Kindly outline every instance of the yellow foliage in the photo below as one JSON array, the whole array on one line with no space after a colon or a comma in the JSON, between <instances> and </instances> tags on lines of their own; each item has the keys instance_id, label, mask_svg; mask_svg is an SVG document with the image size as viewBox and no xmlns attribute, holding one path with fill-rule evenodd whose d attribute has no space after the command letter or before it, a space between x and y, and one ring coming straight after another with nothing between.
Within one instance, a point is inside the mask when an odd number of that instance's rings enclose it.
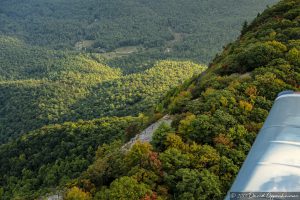
<instances>
[{"instance_id":1,"label":"yellow foliage","mask_svg":"<svg viewBox=\"0 0 300 200\"><path fill-rule=\"evenodd\" d=\"M294 48L293 48L288 52L287 57L287 59L292 62L295 63L300 63L300 51L298 49Z\"/></svg>"},{"instance_id":2,"label":"yellow foliage","mask_svg":"<svg viewBox=\"0 0 300 200\"><path fill-rule=\"evenodd\" d=\"M220 99L220 101L223 107L226 107L228 105L228 101L227 98L222 96Z\"/></svg>"},{"instance_id":3,"label":"yellow foliage","mask_svg":"<svg viewBox=\"0 0 300 200\"><path fill-rule=\"evenodd\" d=\"M183 135L188 133L194 128L189 125L196 119L196 116L193 114L191 114L187 116L186 115L185 119L182 120L181 119L180 124L178 128L179 133Z\"/></svg>"},{"instance_id":4,"label":"yellow foliage","mask_svg":"<svg viewBox=\"0 0 300 200\"><path fill-rule=\"evenodd\" d=\"M207 95L213 94L216 90L212 88L208 87L210 88L207 88L205 92L203 94L204 97L209 96Z\"/></svg>"},{"instance_id":5,"label":"yellow foliage","mask_svg":"<svg viewBox=\"0 0 300 200\"><path fill-rule=\"evenodd\" d=\"M74 187L70 189L66 194L64 199L67 200L90 200L92 199L90 193L86 192L85 192L79 188L78 187Z\"/></svg>"},{"instance_id":6,"label":"yellow foliage","mask_svg":"<svg viewBox=\"0 0 300 200\"><path fill-rule=\"evenodd\" d=\"M287 51L287 47L282 43L274 40L275 41L269 41L265 43L277 49L279 49L279 50L284 52Z\"/></svg>"},{"instance_id":7,"label":"yellow foliage","mask_svg":"<svg viewBox=\"0 0 300 200\"><path fill-rule=\"evenodd\" d=\"M214 138L213 139L214 143L217 144L221 144L226 146L231 147L233 146L233 142L224 134L220 134L218 135Z\"/></svg>"},{"instance_id":8,"label":"yellow foliage","mask_svg":"<svg viewBox=\"0 0 300 200\"><path fill-rule=\"evenodd\" d=\"M246 101L241 100L239 103L240 107L241 108L246 111L250 112L253 108L253 105L250 103L249 103Z\"/></svg>"},{"instance_id":9,"label":"yellow foliage","mask_svg":"<svg viewBox=\"0 0 300 200\"><path fill-rule=\"evenodd\" d=\"M182 140L182 138L174 133L170 133L172 134L168 134L166 141L166 145L169 149L170 147L174 148L184 150L186 149L186 145L185 144Z\"/></svg>"},{"instance_id":10,"label":"yellow foliage","mask_svg":"<svg viewBox=\"0 0 300 200\"><path fill-rule=\"evenodd\" d=\"M257 96L257 88L254 86L250 86L246 88L245 93L246 94L251 97Z\"/></svg>"},{"instance_id":11,"label":"yellow foliage","mask_svg":"<svg viewBox=\"0 0 300 200\"><path fill-rule=\"evenodd\" d=\"M238 80L234 80L229 84L228 89L229 90L233 92L235 92L237 87L240 85L240 81Z\"/></svg>"}]
</instances>

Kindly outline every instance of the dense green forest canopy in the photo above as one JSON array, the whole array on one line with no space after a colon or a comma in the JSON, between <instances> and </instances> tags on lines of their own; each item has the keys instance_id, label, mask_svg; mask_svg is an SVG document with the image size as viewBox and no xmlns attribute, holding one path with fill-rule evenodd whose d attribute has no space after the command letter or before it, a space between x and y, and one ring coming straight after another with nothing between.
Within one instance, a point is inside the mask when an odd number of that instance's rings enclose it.
<instances>
[{"instance_id":1,"label":"dense green forest canopy","mask_svg":"<svg viewBox=\"0 0 300 200\"><path fill-rule=\"evenodd\" d=\"M223 45L236 37L244 21L252 19L269 4L277 3L277 0L209 0L171 0L152 0L148 1L142 0L88 0L84 1L78 0L55 0L51 1L41 0L0 0L0 34L9 35L23 40L32 45L45 46L57 49L72 49L96 52L107 52L123 46L142 46L148 53L152 54L153 59L160 57L192 58L203 63L209 61ZM141 51L136 56L142 59Z\"/></svg>"},{"instance_id":2,"label":"dense green forest canopy","mask_svg":"<svg viewBox=\"0 0 300 200\"><path fill-rule=\"evenodd\" d=\"M42 193L52 191L52 189L59 185L63 186L74 178L76 178L91 164L96 150L98 146L104 143L109 143L115 140L125 141L131 136L135 134L143 127L148 119L141 114L139 117L125 117L121 118L113 117L109 117L87 121L80 121L76 123L69 122L59 125L51 125L31 132L19 138L13 142L0 146L0 186L0 195L1 199L32 199ZM115 144L121 144L119 141Z\"/></svg>"},{"instance_id":3,"label":"dense green forest canopy","mask_svg":"<svg viewBox=\"0 0 300 200\"><path fill-rule=\"evenodd\" d=\"M189 0L184 2L178 1L154 1L132 0L123 1L92 0L84 1L74 0L70 1L58 0L53 1L35 0L21 1L17 0L11 1L0 0L0 144L27 132L48 124L59 123L81 119L88 120L97 117L135 115L152 107L165 92L205 69L195 63L206 62L220 49L221 45L230 40L236 35L243 21L253 17L268 4L272 4L276 0L232 1L201 1ZM195 64L181 60L194 60Z\"/></svg>"},{"instance_id":4,"label":"dense green forest canopy","mask_svg":"<svg viewBox=\"0 0 300 200\"><path fill-rule=\"evenodd\" d=\"M116 0L112 1L105 0L71 1L61 0L47 1L43 0L13 1L0 0L0 144L27 132L48 124L59 123L81 119L88 120L97 117L135 115L152 107L166 91L201 72L204 68L195 63L204 63L208 61L222 45L236 36L243 21L252 18L268 4L272 4L276 0L232 1L200 1L190 0L183 2L177 0L171 1ZM189 59L194 63L183 61Z\"/></svg>"},{"instance_id":5,"label":"dense green forest canopy","mask_svg":"<svg viewBox=\"0 0 300 200\"><path fill-rule=\"evenodd\" d=\"M4 49L7 54L1 54L0 59L7 68L0 67L3 71L2 78L0 74L0 144L19 135L43 126L47 124L61 123L67 121L75 121L81 119L91 119L106 116L117 116L136 115L153 107L163 95L166 92L173 87L196 75L201 73L206 67L190 62L176 61L162 61L158 62L151 68L143 72L127 75L123 75L120 69L111 68L103 64L92 54L79 54L66 52L47 50L41 52L39 47L24 48L23 44L10 38L0 38L1 41L0 46ZM14 62L19 59L20 62Z\"/></svg>"},{"instance_id":6,"label":"dense green forest canopy","mask_svg":"<svg viewBox=\"0 0 300 200\"><path fill-rule=\"evenodd\" d=\"M151 143L138 143L127 152L122 152L115 144L99 147L94 162L69 189L66 194L66 199L71 199L77 196L85 196L81 199L98 199L102 200L117 199L223 199L244 160L278 93L284 90L300 91L300 0L284 0L268 9L254 20L250 25L244 26L241 37L235 42L226 46L222 54L216 57L205 74L169 93L169 97L162 104L166 111L174 115L174 120L171 126L163 125L155 132ZM117 177L113 173L118 169ZM118 161L111 163L111 158Z\"/></svg>"},{"instance_id":7,"label":"dense green forest canopy","mask_svg":"<svg viewBox=\"0 0 300 200\"><path fill-rule=\"evenodd\" d=\"M189 61L160 60L167 58L166 46L175 58L192 58L201 53L200 48L192 46L201 43L203 38L209 43L212 32L207 32L207 37L200 37L200 32L193 36L191 22L197 23L198 17L194 16L191 21L178 13L185 11L189 17L196 14L193 9L200 9L204 14L209 10L217 16L233 8L237 8L236 13L231 10L232 16L243 16L253 8L261 8L263 1L240 1L249 7L238 6L239 2L228 1L220 6L220 1L200 1L206 6L202 11L198 6L197 1L179 9L177 1L133 1L129 4L106 2L107 7L121 5L120 9L115 9L106 20L119 19L119 14L134 8L137 2L147 8L143 10L146 16L149 7L153 11L174 16L179 22L170 20L166 30L170 32L171 37L165 40L158 30L157 36L162 43L146 43L151 35L140 43L120 44L123 33L115 33L115 29L109 29L120 38L110 43L102 36L98 38L72 37L78 33L78 27L85 31L85 26L74 26L76 30L68 30L64 21L77 23L82 21L69 13L60 11L67 4L62 1L0 1L0 24L5 24L0 38L0 143L5 143L0 146L0 197L5 200L12 199L32 200L48 192L65 191L65 199L141 199L145 200L168 199L223 199L248 152L271 107L272 103L278 92L288 89L299 90L300 76L300 0L284 0L262 13L250 24L245 24L238 40L225 46L221 55L216 56L205 73L198 77L205 67ZM161 117L163 113L170 113L174 119L171 126L163 125L155 132L151 143L138 143L128 151L121 150L121 145L144 128L150 123ZM30 38L34 31L40 34L40 26L42 22L57 23L61 29L53 32L52 38L48 41L43 41L43 37ZM87 5L75 0L69 11L80 10L78 17L84 12ZM176 55L175 49L185 42L190 35L190 43L186 43L181 56ZM56 31L70 32L68 39L57 37ZM29 25L29 19L39 19L41 15L46 19ZM31 5L35 5L38 12L30 12ZM123 21L112 23L116 26L124 26ZM98 8L89 0L93 8L87 14ZM63 18L49 17L48 12ZM148 111L154 106L156 114ZM218 25L225 25L220 17ZM202 26L195 25L196 33ZM9 27L6 20L14 21ZM19 9L12 9L10 2ZM222 33L230 30L227 25ZM91 49L86 49L85 45L92 45ZM126 51L135 51L128 56ZM147 116L138 113L147 111ZM171 9L167 10L163 5L168 5ZM123 117L127 115L136 115L136 117ZM223 44L224 40L220 40L217 44ZM109 46L96 46L105 43ZM98 23L92 19L89 23ZM130 10L131 15L137 14Z\"/></svg>"},{"instance_id":8,"label":"dense green forest canopy","mask_svg":"<svg viewBox=\"0 0 300 200\"><path fill-rule=\"evenodd\" d=\"M166 91L203 70L201 66L188 62L182 62L158 61L169 59L190 59L204 63L214 55L220 47L236 35L243 21L253 17L268 4L272 4L276 0L232 1L201 1L189 0L184 2L178 1L170 1L116 0L112 1L104 0L73 1L57 0L53 1L35 0L22 1L18 0L9 1L0 0L0 143L44 125L111 115L134 115L153 106Z\"/></svg>"}]
</instances>

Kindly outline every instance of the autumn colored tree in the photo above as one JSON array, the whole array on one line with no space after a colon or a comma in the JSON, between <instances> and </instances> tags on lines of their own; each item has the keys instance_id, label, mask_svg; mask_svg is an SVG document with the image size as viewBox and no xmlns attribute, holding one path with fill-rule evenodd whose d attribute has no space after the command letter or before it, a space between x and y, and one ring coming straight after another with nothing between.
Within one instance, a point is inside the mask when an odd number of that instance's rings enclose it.
<instances>
[{"instance_id":1,"label":"autumn colored tree","mask_svg":"<svg viewBox=\"0 0 300 200\"><path fill-rule=\"evenodd\" d=\"M90 200L92 199L90 194L81 190L81 189L77 187L74 187L72 188L68 191L67 192L64 198L66 200Z\"/></svg>"},{"instance_id":2,"label":"autumn colored tree","mask_svg":"<svg viewBox=\"0 0 300 200\"><path fill-rule=\"evenodd\" d=\"M142 183L138 183L135 179L130 177L124 176L123 178L117 179L113 182L112 183L109 188L105 188L96 194L94 199L99 200L112 200L110 199L119 200L134 200L141 199L145 197L152 194L152 192L147 185Z\"/></svg>"}]
</instances>

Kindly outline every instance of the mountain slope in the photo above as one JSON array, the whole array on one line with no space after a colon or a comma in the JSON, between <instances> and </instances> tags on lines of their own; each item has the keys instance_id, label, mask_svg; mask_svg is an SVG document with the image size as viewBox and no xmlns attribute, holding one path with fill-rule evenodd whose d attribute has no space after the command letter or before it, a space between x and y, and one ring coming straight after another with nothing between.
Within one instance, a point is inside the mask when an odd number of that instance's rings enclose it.
<instances>
[{"instance_id":1,"label":"mountain slope","mask_svg":"<svg viewBox=\"0 0 300 200\"><path fill-rule=\"evenodd\" d=\"M196 62L206 63L223 44L231 39L236 35L243 20L250 19L266 5L276 2L276 0L234 1L202 1L188 0L184 4L180 1L160 1L128 0L124 1L90 0L84 2L76 0L69 1L63 0L48 1L32 0L25 1L15 0L11 1L0 0L0 144L45 125L81 119L90 120L96 117L135 115L148 109L157 103L163 94L173 87L203 70ZM191 59L196 63L181 61Z\"/></svg>"},{"instance_id":2,"label":"mountain slope","mask_svg":"<svg viewBox=\"0 0 300 200\"><path fill-rule=\"evenodd\" d=\"M197 78L192 79L176 89L169 92L166 99L159 104L159 96L165 94L167 90L184 81L176 73L184 75L186 79L191 77L194 71L200 72L204 68L189 62L162 61L156 64L154 68L129 75L122 75L121 70L108 68L98 56L76 53L68 51L63 52L63 64L53 64L50 68L42 68L42 73L27 73L25 64L23 70L12 73L3 73L1 80L1 111L5 110L6 119L1 118L5 129L14 133L12 124L23 123L17 134L25 134L12 141L0 146L1 165L0 170L0 194L2 199L34 199L48 191L65 188L66 196L70 199L80 196L97 199L196 199L222 199L240 167L278 92L287 89L299 89L300 78L299 63L300 48L299 25L299 0L284 0L275 6L267 10L248 26L244 26L241 37L235 42L225 47L223 53L215 58L207 71ZM106 102L110 90L113 95L121 93L127 85L129 93L111 98L117 101L117 113L125 111L128 105L132 113L141 111L135 105L142 110L149 105L156 105L157 110L171 113L175 117L172 126L163 125L154 133L152 145L138 143L129 151L120 151L123 142L137 132L150 121L143 117L103 118L90 121L80 121L42 127L50 121L54 123L69 120L77 120L83 116L87 119L101 116L99 110L109 111L104 114L109 115L111 99ZM142 96L145 102L139 105L141 95L134 96L128 102L126 94L142 91L148 96ZM108 70L112 77L94 80L99 70ZM104 145L94 152L98 145L111 142L117 138L123 141ZM40 128L26 134L27 123L34 125L30 129ZM52 66L55 71L62 72L48 78ZM162 78L166 80L166 85L160 89ZM92 77L87 82L81 73ZM71 67L64 73L64 64ZM22 42L10 41L16 45L22 45ZM77 72L77 75L69 74L69 70ZM83 69L88 62L89 69ZM33 51L33 55L37 55L38 51ZM29 65L38 66L38 62ZM39 49L44 47L30 46ZM41 119L35 116L40 113ZM60 55L59 50L54 53ZM137 85L137 89L130 85Z\"/></svg>"},{"instance_id":3,"label":"mountain slope","mask_svg":"<svg viewBox=\"0 0 300 200\"><path fill-rule=\"evenodd\" d=\"M89 121L80 121L75 123L69 122L62 124L52 125L44 127L26 134L14 141L0 146L1 163L0 170L0 191L1 199L33 199L46 192L51 190L60 185L63 185L71 181L72 178L77 178L92 162L95 151L99 145L117 140L116 145L121 145L123 141L131 135L136 134L140 129L144 127L147 119L143 116L137 117L127 117L119 118L115 117L107 118L102 118Z\"/></svg>"},{"instance_id":4,"label":"mountain slope","mask_svg":"<svg viewBox=\"0 0 300 200\"><path fill-rule=\"evenodd\" d=\"M29 44L49 47L57 49L73 49L97 52L110 51L119 47L128 46L140 46L156 49L153 57L164 58L168 57L193 58L203 63L208 62L221 47L236 36L243 22L252 18L268 4L274 4L278 0L256 0L248 1L244 0L236 1L232 0L228 1L221 0L205 1L188 0L184 2L177 0L172 1L118 0L111 1L107 0L89 0L84 2L77 0L68 1L64 0L47 1L43 0L31 0L27 1L15 0L0 0L0 34L9 35L24 40ZM173 45L168 45L168 42L174 39L174 32L182 35L182 41L177 42ZM143 55L137 54L138 59L143 59ZM153 54L152 50L146 50L147 54ZM171 52L165 50L171 48Z\"/></svg>"},{"instance_id":5,"label":"mountain slope","mask_svg":"<svg viewBox=\"0 0 300 200\"><path fill-rule=\"evenodd\" d=\"M67 121L76 121L79 119L92 119L98 117L117 115L117 116L134 115L147 110L157 103L161 96L170 89L173 85L177 85L197 74L201 73L206 68L191 62L162 61L157 63L150 69L143 72L127 75L123 75L120 69L115 69L103 64L92 55L82 55L77 53L57 51L45 50L38 47L28 47L18 41L4 43L14 39L8 38L1 39L5 42L0 45L3 49L7 49L8 56L0 54L0 57L4 64L0 66L0 70L3 70L2 77L2 81L0 78L0 144L8 140L30 131L48 124L61 123ZM17 60L21 62L14 62Z\"/></svg>"},{"instance_id":6,"label":"mountain slope","mask_svg":"<svg viewBox=\"0 0 300 200\"><path fill-rule=\"evenodd\" d=\"M245 26L239 39L235 42L226 46L222 54L214 59L207 72L187 85L172 91L169 98L163 102L164 107L175 117L171 127L164 125L154 133L152 144L137 144L128 152L121 152L112 146L109 151L102 151L106 147L99 148L95 161L81 177L75 187L71 189L67 196L74 195L71 191L77 188L77 194L92 194L94 199L205 199L223 199L248 152L272 105L277 93L283 90L300 90L300 37L299 33L300 17L300 0L284 0L268 9L248 26ZM107 159L116 154L122 155L118 163L111 162ZM123 169L117 177L111 175L110 172L118 169ZM130 183L134 187L125 187Z\"/></svg>"}]
</instances>

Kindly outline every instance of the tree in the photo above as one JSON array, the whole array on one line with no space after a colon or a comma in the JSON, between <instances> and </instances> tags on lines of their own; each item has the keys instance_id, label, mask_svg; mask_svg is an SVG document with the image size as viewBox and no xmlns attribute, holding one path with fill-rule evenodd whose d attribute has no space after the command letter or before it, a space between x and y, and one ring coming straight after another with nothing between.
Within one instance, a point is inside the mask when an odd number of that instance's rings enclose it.
<instances>
[{"instance_id":1,"label":"tree","mask_svg":"<svg viewBox=\"0 0 300 200\"><path fill-rule=\"evenodd\" d=\"M178 199L183 200L187 199L188 198L197 200L206 199L217 199L221 197L222 193L220 190L220 186L221 186L220 182L217 176L211 173L207 170L204 170L200 172L198 170L190 169L179 169L176 173L176 186L175 193L177 193L178 197Z\"/></svg>"},{"instance_id":2,"label":"tree","mask_svg":"<svg viewBox=\"0 0 300 200\"><path fill-rule=\"evenodd\" d=\"M293 48L288 52L287 56L288 62L289 60L292 64L297 65L299 66L300 64L300 51L298 49L294 48Z\"/></svg>"},{"instance_id":3,"label":"tree","mask_svg":"<svg viewBox=\"0 0 300 200\"><path fill-rule=\"evenodd\" d=\"M66 194L64 198L66 200L90 200L92 199L90 194L81 190L81 189L77 187L74 187L70 189Z\"/></svg>"},{"instance_id":4,"label":"tree","mask_svg":"<svg viewBox=\"0 0 300 200\"><path fill-rule=\"evenodd\" d=\"M112 200L110 199L119 200L136 200L144 198L146 195L150 195L153 193L152 192L146 184L142 183L138 183L136 179L126 176L117 179L113 182L112 183L108 189L104 189L100 191L96 194L94 199L99 200Z\"/></svg>"},{"instance_id":5,"label":"tree","mask_svg":"<svg viewBox=\"0 0 300 200\"><path fill-rule=\"evenodd\" d=\"M215 169L218 165L220 158L220 156L216 149L215 150L212 146L206 145L200 146L202 145L193 144L186 150L190 151L188 152L194 156L190 158L191 160L191 164L193 168L202 169L208 169L215 170L214 167Z\"/></svg>"},{"instance_id":6,"label":"tree","mask_svg":"<svg viewBox=\"0 0 300 200\"><path fill-rule=\"evenodd\" d=\"M180 111L192 97L192 94L188 91L183 91L179 93L178 96L174 97L171 102L168 108L172 113L175 113Z\"/></svg>"},{"instance_id":7,"label":"tree","mask_svg":"<svg viewBox=\"0 0 300 200\"><path fill-rule=\"evenodd\" d=\"M185 144L180 136L174 133L170 133L172 134L168 134L164 145L168 148L173 148L183 150L187 149L186 148L186 144Z\"/></svg>"},{"instance_id":8,"label":"tree","mask_svg":"<svg viewBox=\"0 0 300 200\"><path fill-rule=\"evenodd\" d=\"M119 141L115 141L109 145L105 144L98 148L95 160L93 164L91 164L82 177L85 179L87 178L87 179L91 180L91 182L97 186L101 186L107 184L108 184L113 180L119 176L124 173L125 169L126 166L123 165L125 157L123 152L120 149L122 145L123 144Z\"/></svg>"},{"instance_id":9,"label":"tree","mask_svg":"<svg viewBox=\"0 0 300 200\"><path fill-rule=\"evenodd\" d=\"M222 180L223 188L224 188L223 191L225 191L230 187L235 176L237 175L239 168L238 166L234 164L232 160L224 156L222 156L220 160L219 166L219 170L218 177L219 175L221 182Z\"/></svg>"},{"instance_id":10,"label":"tree","mask_svg":"<svg viewBox=\"0 0 300 200\"><path fill-rule=\"evenodd\" d=\"M169 174L174 174L175 171L181 168L187 168L191 165L191 161L190 157L193 155L189 154L186 154L181 151L181 150L174 148L168 148L165 152L161 153L159 157L162 163L163 169L165 171Z\"/></svg>"},{"instance_id":11,"label":"tree","mask_svg":"<svg viewBox=\"0 0 300 200\"><path fill-rule=\"evenodd\" d=\"M156 150L161 151L165 150L165 145L167 137L167 135L171 133L172 129L171 128L168 124L164 123L163 122L153 134L152 140L151 143Z\"/></svg>"},{"instance_id":12,"label":"tree","mask_svg":"<svg viewBox=\"0 0 300 200\"><path fill-rule=\"evenodd\" d=\"M185 139L189 139L200 143L211 143L211 138L213 126L211 122L212 120L210 116L208 115L200 115L196 117L195 115L188 115L186 118L180 121L178 129L179 134Z\"/></svg>"},{"instance_id":13,"label":"tree","mask_svg":"<svg viewBox=\"0 0 300 200\"><path fill-rule=\"evenodd\" d=\"M248 26L248 22L246 21L244 21L241 32L242 36L243 35L247 32Z\"/></svg>"},{"instance_id":14,"label":"tree","mask_svg":"<svg viewBox=\"0 0 300 200\"><path fill-rule=\"evenodd\" d=\"M125 160L125 164L127 165L129 169L135 166L137 166L141 168L145 168L147 169L152 166L150 166L150 162L149 158L151 153L152 153L152 146L148 143L137 142L137 143L133 145L133 146L127 154L126 153Z\"/></svg>"}]
</instances>

